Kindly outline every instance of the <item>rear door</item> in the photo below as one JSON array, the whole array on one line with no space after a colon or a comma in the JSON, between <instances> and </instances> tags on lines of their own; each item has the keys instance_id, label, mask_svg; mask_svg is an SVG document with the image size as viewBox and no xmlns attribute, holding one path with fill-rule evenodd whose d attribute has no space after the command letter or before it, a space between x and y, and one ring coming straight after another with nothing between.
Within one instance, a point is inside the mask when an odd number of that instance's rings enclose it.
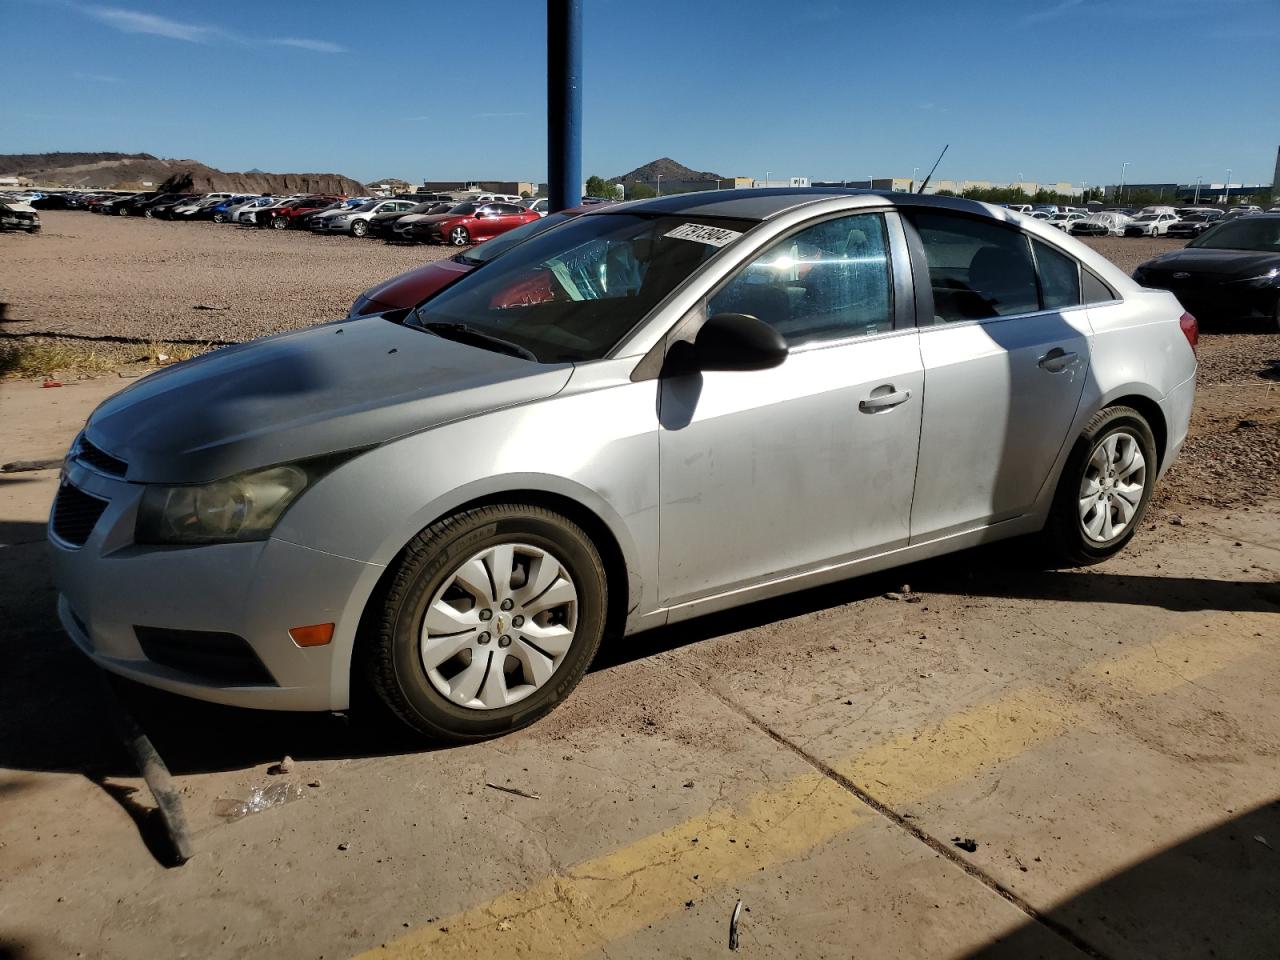
<instances>
[{"instance_id":1,"label":"rear door","mask_svg":"<svg viewBox=\"0 0 1280 960\"><path fill-rule=\"evenodd\" d=\"M920 343L926 383L919 462L911 520L911 541L921 542L1016 517L1028 511L1046 483L1075 415L1089 368L1088 319L1080 303L1080 268L1076 261L1045 242L1032 239L1012 225L950 211L916 211L908 216L917 277L929 277L929 287L921 292Z\"/></svg>"}]
</instances>

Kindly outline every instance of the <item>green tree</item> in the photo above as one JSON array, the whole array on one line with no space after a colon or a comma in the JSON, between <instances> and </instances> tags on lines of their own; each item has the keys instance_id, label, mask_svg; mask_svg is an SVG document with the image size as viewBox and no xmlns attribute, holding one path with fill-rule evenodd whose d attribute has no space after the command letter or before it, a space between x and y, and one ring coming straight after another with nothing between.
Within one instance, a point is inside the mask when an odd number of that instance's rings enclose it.
<instances>
[{"instance_id":1,"label":"green tree","mask_svg":"<svg viewBox=\"0 0 1280 960\"><path fill-rule=\"evenodd\" d=\"M585 192L587 196L598 197L607 197L611 198L613 195L613 188L604 178L593 175L587 179L585 187Z\"/></svg>"},{"instance_id":2,"label":"green tree","mask_svg":"<svg viewBox=\"0 0 1280 960\"><path fill-rule=\"evenodd\" d=\"M626 185L626 197L630 200L647 199L657 196L656 190L651 186L642 182L636 181Z\"/></svg>"}]
</instances>

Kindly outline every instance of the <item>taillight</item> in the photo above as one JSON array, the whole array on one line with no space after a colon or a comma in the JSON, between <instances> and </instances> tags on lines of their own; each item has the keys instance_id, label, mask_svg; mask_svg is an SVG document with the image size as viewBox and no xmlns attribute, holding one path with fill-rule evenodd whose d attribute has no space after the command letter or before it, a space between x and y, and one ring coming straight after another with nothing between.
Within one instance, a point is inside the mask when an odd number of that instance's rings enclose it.
<instances>
[{"instance_id":1,"label":"taillight","mask_svg":"<svg viewBox=\"0 0 1280 960\"><path fill-rule=\"evenodd\" d=\"M1180 327L1194 353L1196 352L1199 338L1198 323L1195 317L1188 312L1184 312L1181 316L1179 322Z\"/></svg>"}]
</instances>

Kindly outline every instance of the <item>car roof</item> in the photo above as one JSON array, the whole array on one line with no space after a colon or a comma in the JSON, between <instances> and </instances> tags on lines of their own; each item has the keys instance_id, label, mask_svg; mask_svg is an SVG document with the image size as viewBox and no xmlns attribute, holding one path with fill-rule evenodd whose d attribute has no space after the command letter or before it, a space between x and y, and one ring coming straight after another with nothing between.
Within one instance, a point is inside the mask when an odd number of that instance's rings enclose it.
<instances>
[{"instance_id":1,"label":"car roof","mask_svg":"<svg viewBox=\"0 0 1280 960\"><path fill-rule=\"evenodd\" d=\"M750 188L677 194L629 203L624 207L625 212L641 211L647 213L725 217L754 220L767 220L801 206L840 196L861 197L884 200L896 206L951 209L983 216L991 216L990 208L978 202L961 198L837 187L811 187L807 188ZM624 211L602 205L602 209L592 211L590 215Z\"/></svg>"}]
</instances>

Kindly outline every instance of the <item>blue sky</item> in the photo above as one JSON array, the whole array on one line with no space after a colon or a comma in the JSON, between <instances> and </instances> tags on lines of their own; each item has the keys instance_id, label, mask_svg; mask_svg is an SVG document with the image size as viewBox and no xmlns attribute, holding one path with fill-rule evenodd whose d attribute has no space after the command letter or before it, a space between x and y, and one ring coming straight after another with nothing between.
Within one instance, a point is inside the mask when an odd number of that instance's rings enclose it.
<instances>
[{"instance_id":1,"label":"blue sky","mask_svg":"<svg viewBox=\"0 0 1280 960\"><path fill-rule=\"evenodd\" d=\"M938 178L1115 183L1125 160L1129 182L1223 180L1269 183L1280 138L1280 0L924 0L884 3L795 0L768 3L751 0L585 0L583 174L617 175L661 155L728 176L809 176L820 179L923 175L945 142L952 144ZM6 151L120 150L199 160L223 169L342 173L356 177L545 179L545 5L539 0L241 2L237 0L108 0L0 0L8 39L3 76Z\"/></svg>"}]
</instances>

